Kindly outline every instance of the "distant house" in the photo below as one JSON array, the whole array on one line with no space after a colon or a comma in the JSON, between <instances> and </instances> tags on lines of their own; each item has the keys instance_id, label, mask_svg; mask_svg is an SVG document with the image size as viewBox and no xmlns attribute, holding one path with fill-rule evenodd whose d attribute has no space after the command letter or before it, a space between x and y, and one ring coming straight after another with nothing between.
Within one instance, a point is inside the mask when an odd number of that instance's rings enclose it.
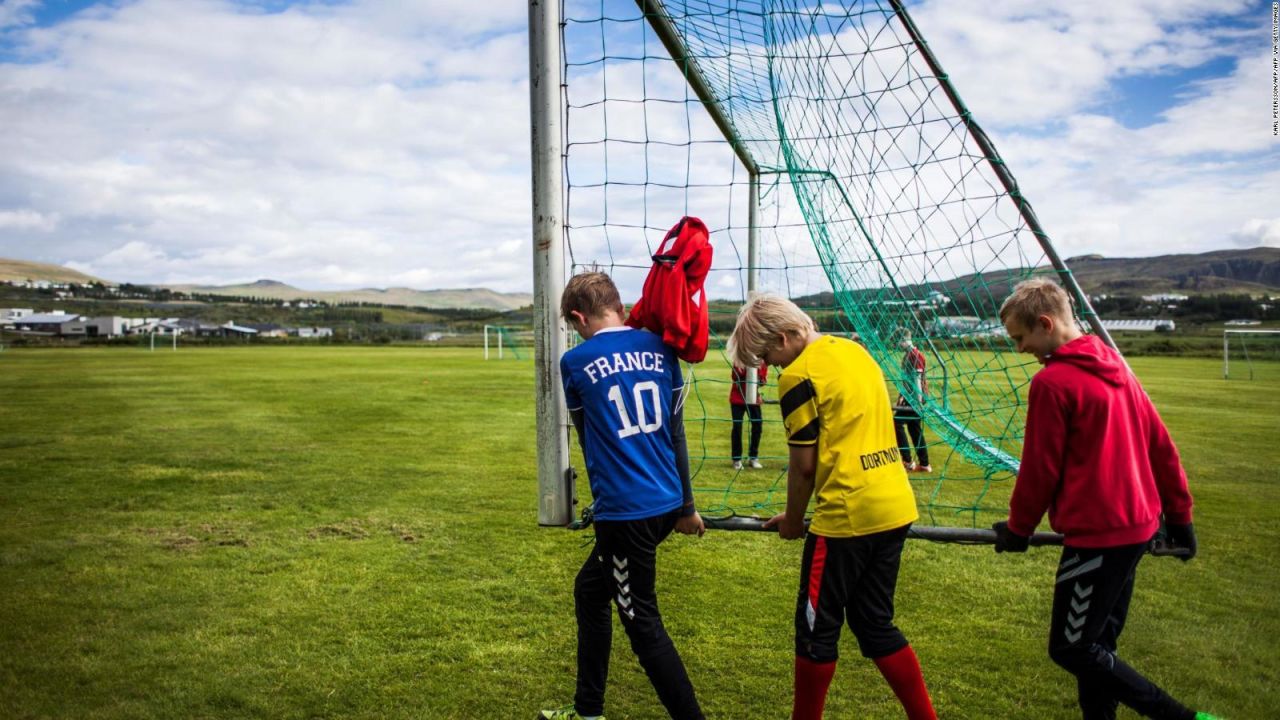
<instances>
[{"instance_id":1,"label":"distant house","mask_svg":"<svg viewBox=\"0 0 1280 720\"><path fill-rule=\"evenodd\" d=\"M85 336L90 337L119 337L125 335L133 327L140 325L145 321L139 319L116 316L103 316L100 317L85 318Z\"/></svg>"},{"instance_id":2,"label":"distant house","mask_svg":"<svg viewBox=\"0 0 1280 720\"><path fill-rule=\"evenodd\" d=\"M287 337L290 333L290 328L274 323L247 323L244 325L257 331L258 337L265 337L280 338Z\"/></svg>"},{"instance_id":3,"label":"distant house","mask_svg":"<svg viewBox=\"0 0 1280 720\"><path fill-rule=\"evenodd\" d=\"M332 328L326 327L299 327L297 330L297 337L302 338L314 338L333 337L333 332Z\"/></svg>"},{"instance_id":4,"label":"distant house","mask_svg":"<svg viewBox=\"0 0 1280 720\"><path fill-rule=\"evenodd\" d=\"M76 337L85 335L85 324L80 316L58 312L52 313L34 313L27 315L16 321L13 326L16 331L53 336Z\"/></svg>"},{"instance_id":5,"label":"distant house","mask_svg":"<svg viewBox=\"0 0 1280 720\"><path fill-rule=\"evenodd\" d=\"M206 323L196 320L183 318L172 321L171 324L179 330L181 334L189 334L198 337L215 337L224 335L222 326L214 324Z\"/></svg>"},{"instance_id":6,"label":"distant house","mask_svg":"<svg viewBox=\"0 0 1280 720\"><path fill-rule=\"evenodd\" d=\"M34 310L29 308L0 308L0 326L7 325L13 325L15 321L27 316L34 314Z\"/></svg>"},{"instance_id":7,"label":"distant house","mask_svg":"<svg viewBox=\"0 0 1280 720\"><path fill-rule=\"evenodd\" d=\"M33 310L28 308L0 308L0 330L12 328L20 318L33 314Z\"/></svg>"},{"instance_id":8,"label":"distant house","mask_svg":"<svg viewBox=\"0 0 1280 720\"><path fill-rule=\"evenodd\" d=\"M128 334L136 334L181 335L186 331L176 318L161 319L153 318L148 318L140 321L140 323L127 329Z\"/></svg>"},{"instance_id":9,"label":"distant house","mask_svg":"<svg viewBox=\"0 0 1280 720\"><path fill-rule=\"evenodd\" d=\"M1005 334L1004 326L997 320L987 320L974 316L941 316L933 319L927 329L927 334L932 337L982 337Z\"/></svg>"},{"instance_id":10,"label":"distant house","mask_svg":"<svg viewBox=\"0 0 1280 720\"><path fill-rule=\"evenodd\" d=\"M229 321L220 326L221 334L225 337L231 337L250 338L255 336L259 333L256 329L249 327L237 325L233 321Z\"/></svg>"},{"instance_id":11,"label":"distant house","mask_svg":"<svg viewBox=\"0 0 1280 720\"><path fill-rule=\"evenodd\" d=\"M1103 319L1102 323L1103 327L1112 332L1124 332L1128 331L1149 332L1159 330L1173 331L1177 326L1172 319Z\"/></svg>"}]
</instances>

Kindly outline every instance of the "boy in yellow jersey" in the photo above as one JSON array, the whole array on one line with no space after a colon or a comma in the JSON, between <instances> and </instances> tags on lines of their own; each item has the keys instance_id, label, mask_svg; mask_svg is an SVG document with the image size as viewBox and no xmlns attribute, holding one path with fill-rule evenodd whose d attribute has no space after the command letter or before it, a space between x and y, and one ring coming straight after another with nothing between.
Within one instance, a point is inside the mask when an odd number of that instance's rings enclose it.
<instances>
[{"instance_id":1,"label":"boy in yellow jersey","mask_svg":"<svg viewBox=\"0 0 1280 720\"><path fill-rule=\"evenodd\" d=\"M936 720L915 652L893 622L893 602L902 549L910 524L919 517L895 439L893 413L882 372L864 348L852 341L820 334L806 313L789 301L773 295L755 295L742 307L728 347L732 363L746 367L762 363L783 368L777 389L789 446L787 510L766 522L766 527L777 527L782 540L806 537L795 619L796 648L793 720L819 720L838 657L838 639L846 619L864 656L873 660L902 704L910 720ZM803 520L812 495L815 506L807 537Z\"/></svg>"}]
</instances>

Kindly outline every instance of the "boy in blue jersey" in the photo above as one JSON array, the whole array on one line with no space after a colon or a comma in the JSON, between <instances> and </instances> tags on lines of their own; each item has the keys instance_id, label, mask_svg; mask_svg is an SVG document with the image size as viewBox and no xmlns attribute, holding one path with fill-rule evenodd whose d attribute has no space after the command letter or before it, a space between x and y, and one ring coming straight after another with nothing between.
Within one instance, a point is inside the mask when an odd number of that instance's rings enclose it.
<instances>
[{"instance_id":1,"label":"boy in blue jersey","mask_svg":"<svg viewBox=\"0 0 1280 720\"><path fill-rule=\"evenodd\" d=\"M606 273L588 272L570 279L561 301L561 315L585 341L562 356L560 366L567 406L582 446L594 503L595 546L576 577L574 597L578 628L577 685L573 707L541 712L541 718L564 720L602 718L612 634L610 603L614 604L639 661L671 718L700 720L703 716L682 662L661 620L655 592L656 548L672 531L701 536L705 527L693 504L682 415L683 379L676 353L653 333L624 326L624 309L616 286Z\"/></svg>"}]
</instances>

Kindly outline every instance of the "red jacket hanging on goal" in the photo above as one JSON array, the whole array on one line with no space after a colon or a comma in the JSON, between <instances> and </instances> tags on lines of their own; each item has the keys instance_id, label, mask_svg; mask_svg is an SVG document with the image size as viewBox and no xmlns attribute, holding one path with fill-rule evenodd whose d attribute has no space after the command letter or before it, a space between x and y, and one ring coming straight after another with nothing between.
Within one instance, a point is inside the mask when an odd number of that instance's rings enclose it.
<instances>
[{"instance_id":1,"label":"red jacket hanging on goal","mask_svg":"<svg viewBox=\"0 0 1280 720\"><path fill-rule=\"evenodd\" d=\"M632 308L626 324L632 327L647 329L661 336L664 342L674 348L681 359L694 363L702 361L707 353L709 328L707 300L703 287L713 257L707 226L697 217L684 217L668 232L653 258L654 263L644 283L641 298Z\"/></svg>"}]
</instances>

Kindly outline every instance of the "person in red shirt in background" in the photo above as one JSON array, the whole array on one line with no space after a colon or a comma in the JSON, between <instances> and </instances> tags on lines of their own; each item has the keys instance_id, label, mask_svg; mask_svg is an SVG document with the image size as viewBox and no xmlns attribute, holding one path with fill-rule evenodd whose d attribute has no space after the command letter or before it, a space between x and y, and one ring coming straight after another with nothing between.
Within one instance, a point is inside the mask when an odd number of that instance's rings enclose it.
<instances>
[{"instance_id":1,"label":"person in red shirt in background","mask_svg":"<svg viewBox=\"0 0 1280 720\"><path fill-rule=\"evenodd\" d=\"M1033 354L1044 367L1031 380L1022 460L1011 498L1009 520L995 523L996 552L1023 552L1046 510L1052 528L1065 536L1056 580L1050 627L1049 652L1051 659L1076 677L1079 703L1085 720L1113 720L1120 702L1149 718L1176 720L1213 720L1211 715L1191 711L1116 656L1117 640L1125 623L1134 586L1136 567L1159 529L1163 513L1170 541L1189 550L1184 561L1195 555L1196 540L1192 524L1192 500L1177 450L1149 397L1120 355L1097 337L1082 334L1072 313L1069 294L1050 279L1034 279L1018 284L1000 308L1001 319L1018 352Z\"/></svg>"},{"instance_id":2,"label":"person in red shirt in background","mask_svg":"<svg viewBox=\"0 0 1280 720\"><path fill-rule=\"evenodd\" d=\"M900 394L893 408L894 412L895 434L902 460L908 472L932 473L927 443L925 439L920 415L905 396ZM904 353L901 363L901 369L916 402L921 404L928 389L926 377L926 360L922 352L914 346L911 333L906 331L900 343ZM914 447L916 462L911 459Z\"/></svg>"},{"instance_id":3,"label":"person in red shirt in background","mask_svg":"<svg viewBox=\"0 0 1280 720\"><path fill-rule=\"evenodd\" d=\"M732 418L731 445L734 470L741 470L744 466L742 447L742 427L744 414L750 417L749 451L746 461L746 468L761 469L762 465L758 460L763 425L760 390L767 381L767 366L762 364L754 370L757 376L753 402L747 402L748 388L746 368L735 365L732 369L732 379L729 398L731 406Z\"/></svg>"}]
</instances>

